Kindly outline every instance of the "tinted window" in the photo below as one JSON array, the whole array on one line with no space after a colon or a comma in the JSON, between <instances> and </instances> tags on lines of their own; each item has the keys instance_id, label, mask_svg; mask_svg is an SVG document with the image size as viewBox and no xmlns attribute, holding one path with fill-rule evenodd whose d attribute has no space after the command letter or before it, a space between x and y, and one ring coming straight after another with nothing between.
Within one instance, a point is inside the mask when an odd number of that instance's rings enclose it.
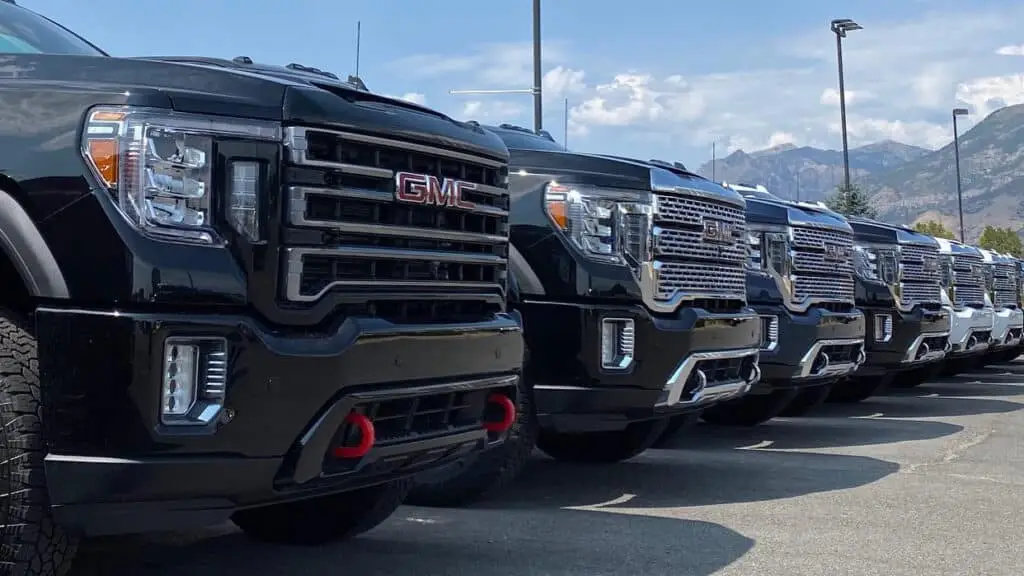
<instances>
[{"instance_id":1,"label":"tinted window","mask_svg":"<svg viewBox=\"0 0 1024 576\"><path fill-rule=\"evenodd\" d=\"M48 54L106 56L102 51L66 29L31 11L0 0L0 53L13 54Z\"/></svg>"},{"instance_id":2,"label":"tinted window","mask_svg":"<svg viewBox=\"0 0 1024 576\"><path fill-rule=\"evenodd\" d=\"M493 130L504 142L507 148L511 149L532 150L560 151L564 151L564 147L557 143L535 135L504 130Z\"/></svg>"}]
</instances>

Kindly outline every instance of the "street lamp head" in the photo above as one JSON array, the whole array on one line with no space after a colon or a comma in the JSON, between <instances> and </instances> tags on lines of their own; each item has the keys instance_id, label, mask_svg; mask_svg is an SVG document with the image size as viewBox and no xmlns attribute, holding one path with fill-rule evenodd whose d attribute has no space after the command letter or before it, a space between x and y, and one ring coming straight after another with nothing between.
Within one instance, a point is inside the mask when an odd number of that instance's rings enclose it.
<instances>
[{"instance_id":1,"label":"street lamp head","mask_svg":"<svg viewBox=\"0 0 1024 576\"><path fill-rule=\"evenodd\" d=\"M954 108L952 111L953 116L965 116L969 114L969 113L968 109L964 108Z\"/></svg>"},{"instance_id":2,"label":"street lamp head","mask_svg":"<svg viewBox=\"0 0 1024 576\"><path fill-rule=\"evenodd\" d=\"M831 31L841 37L845 37L848 31L862 30L863 27L851 19L835 19L831 21L830 25Z\"/></svg>"}]
</instances>

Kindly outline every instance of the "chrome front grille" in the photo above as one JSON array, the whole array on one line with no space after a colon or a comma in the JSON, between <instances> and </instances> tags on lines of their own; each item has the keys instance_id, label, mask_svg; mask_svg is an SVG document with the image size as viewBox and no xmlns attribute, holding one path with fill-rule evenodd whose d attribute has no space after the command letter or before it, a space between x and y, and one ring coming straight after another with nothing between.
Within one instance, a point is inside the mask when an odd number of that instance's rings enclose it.
<instances>
[{"instance_id":1,"label":"chrome front grille","mask_svg":"<svg viewBox=\"0 0 1024 576\"><path fill-rule=\"evenodd\" d=\"M853 302L855 287L852 262L853 236L851 232L837 229L797 226L793 230L793 286L794 298L798 301L809 301Z\"/></svg>"},{"instance_id":2,"label":"chrome front grille","mask_svg":"<svg viewBox=\"0 0 1024 576\"><path fill-rule=\"evenodd\" d=\"M992 265L993 267L994 307L1000 307L1009 308L1017 306L1017 276L1016 265L1012 263L997 263Z\"/></svg>"},{"instance_id":3,"label":"chrome front grille","mask_svg":"<svg viewBox=\"0 0 1024 576\"><path fill-rule=\"evenodd\" d=\"M941 273L939 263L939 251L937 246L907 244L901 246L901 264L903 273L900 297L903 305L909 307L920 304L941 302Z\"/></svg>"},{"instance_id":4,"label":"chrome front grille","mask_svg":"<svg viewBox=\"0 0 1024 576\"><path fill-rule=\"evenodd\" d=\"M980 255L966 254L954 254L952 258L954 274L955 274L954 285L955 304L962 306L983 306L985 301L985 283L983 271L984 261Z\"/></svg>"},{"instance_id":5,"label":"chrome front grille","mask_svg":"<svg viewBox=\"0 0 1024 576\"><path fill-rule=\"evenodd\" d=\"M289 164L284 173L286 229L282 235L284 279L281 297L292 303L313 303L331 293L364 293L371 299L402 300L420 304L432 301L467 301L504 295L507 270L509 196L507 189L507 164L502 161L431 146L359 134L293 126L285 131ZM418 202L416 196L396 194L396 180L403 179L407 189L425 191ZM422 179L420 189L409 188L409 182L417 183Z\"/></svg>"},{"instance_id":6,"label":"chrome front grille","mask_svg":"<svg viewBox=\"0 0 1024 576\"><path fill-rule=\"evenodd\" d=\"M670 300L680 298L715 298L745 301L746 293L744 262L746 258L746 225L745 212L742 207L702 197L659 193L655 195L656 206L653 232L654 268L657 272L656 300ZM728 231L719 235L714 231Z\"/></svg>"}]
</instances>

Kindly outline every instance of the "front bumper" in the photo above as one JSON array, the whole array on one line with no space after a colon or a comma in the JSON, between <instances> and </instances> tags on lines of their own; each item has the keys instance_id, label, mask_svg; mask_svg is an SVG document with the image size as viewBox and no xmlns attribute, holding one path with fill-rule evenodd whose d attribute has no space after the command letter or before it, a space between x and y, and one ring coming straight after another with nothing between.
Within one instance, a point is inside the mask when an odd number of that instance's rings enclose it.
<instances>
[{"instance_id":1,"label":"front bumper","mask_svg":"<svg viewBox=\"0 0 1024 576\"><path fill-rule=\"evenodd\" d=\"M758 356L760 325L757 315L748 308L736 313L713 313L700 308L683 307L673 316L652 316L641 306L530 301L521 305L530 357L527 375L534 384L536 409L541 427L561 432L581 432L623 429L632 422L685 413L745 394L759 377ZM626 368L609 370L601 366L601 329L603 319L627 319L633 321L635 328L633 361Z\"/></svg>"},{"instance_id":2,"label":"front bumper","mask_svg":"<svg viewBox=\"0 0 1024 576\"><path fill-rule=\"evenodd\" d=\"M243 316L169 314L43 309L36 315L44 407L54 408L44 430L50 449L44 462L50 501L57 521L75 532L90 535L190 528L225 521L238 509L358 489L402 478L500 444L505 434L486 431L495 394L514 400L523 354L522 332L514 317L502 314L482 322L453 325L400 326L378 319L350 318L324 334L283 335ZM159 413L164 343L168 337L223 337L228 343L227 385L221 417L204 426L173 427L161 423ZM356 412L372 421L377 438L361 456L337 456L336 449L351 443L349 416Z\"/></svg>"},{"instance_id":3,"label":"front bumper","mask_svg":"<svg viewBox=\"0 0 1024 576\"><path fill-rule=\"evenodd\" d=\"M752 391L767 391L784 388L794 388L817 384L820 380L844 376L856 370L866 359L864 350L865 324L864 314L858 310L850 312L832 312L822 308L815 307L802 314L794 314L780 304L775 306L757 305L753 307L762 318L763 325L777 323L777 330L769 330L777 334L777 340L762 339L766 342L760 353L761 380Z\"/></svg>"},{"instance_id":4,"label":"front bumper","mask_svg":"<svg viewBox=\"0 0 1024 576\"><path fill-rule=\"evenodd\" d=\"M1024 328L1024 312L1018 309L1001 308L994 311L994 316L992 334L991 347L995 349L1001 349L1017 345L1021 342L1022 336L1022 328Z\"/></svg>"},{"instance_id":5,"label":"front bumper","mask_svg":"<svg viewBox=\"0 0 1024 576\"><path fill-rule=\"evenodd\" d=\"M961 310L957 310L949 306L944 306L951 319L950 343L951 347L949 354L950 358L964 357L980 353L988 349L993 326L994 315L991 308L977 308L965 307Z\"/></svg>"},{"instance_id":6,"label":"front bumper","mask_svg":"<svg viewBox=\"0 0 1024 576\"><path fill-rule=\"evenodd\" d=\"M882 375L911 369L942 360L950 350L949 339L951 322L948 312L942 309L934 311L919 307L910 312L904 313L895 308L881 307L863 307L867 320L867 333L866 337L867 359L854 375L859 377L864 376ZM891 318L891 336L888 341L876 340L875 325L883 322L886 317Z\"/></svg>"}]
</instances>

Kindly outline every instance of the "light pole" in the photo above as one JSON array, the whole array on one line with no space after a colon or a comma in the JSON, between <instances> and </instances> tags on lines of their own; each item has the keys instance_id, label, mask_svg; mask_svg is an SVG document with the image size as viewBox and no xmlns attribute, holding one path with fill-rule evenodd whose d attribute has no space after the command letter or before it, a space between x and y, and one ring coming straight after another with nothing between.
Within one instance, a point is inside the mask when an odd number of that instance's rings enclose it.
<instances>
[{"instance_id":1,"label":"light pole","mask_svg":"<svg viewBox=\"0 0 1024 576\"><path fill-rule=\"evenodd\" d=\"M850 19L833 19L830 24L830 28L836 36L837 55L839 79L839 94L841 113L841 126L843 145L844 177L844 201L850 190L850 175L845 96L844 72L842 50L842 38L845 38L848 32L863 29L860 25Z\"/></svg>"},{"instance_id":2,"label":"light pole","mask_svg":"<svg viewBox=\"0 0 1024 576\"><path fill-rule=\"evenodd\" d=\"M958 129L957 116L968 116L968 110L964 108L953 108L952 115L954 138L954 144L958 207L960 234L960 241L965 242L963 210L962 205L962 191L958 137Z\"/></svg>"},{"instance_id":3,"label":"light pole","mask_svg":"<svg viewBox=\"0 0 1024 576\"><path fill-rule=\"evenodd\" d=\"M533 0L533 87L528 89L486 90L449 90L449 94L455 95L470 94L532 94L534 101L534 129L538 134L542 129L542 85L541 44L540 0Z\"/></svg>"}]
</instances>

